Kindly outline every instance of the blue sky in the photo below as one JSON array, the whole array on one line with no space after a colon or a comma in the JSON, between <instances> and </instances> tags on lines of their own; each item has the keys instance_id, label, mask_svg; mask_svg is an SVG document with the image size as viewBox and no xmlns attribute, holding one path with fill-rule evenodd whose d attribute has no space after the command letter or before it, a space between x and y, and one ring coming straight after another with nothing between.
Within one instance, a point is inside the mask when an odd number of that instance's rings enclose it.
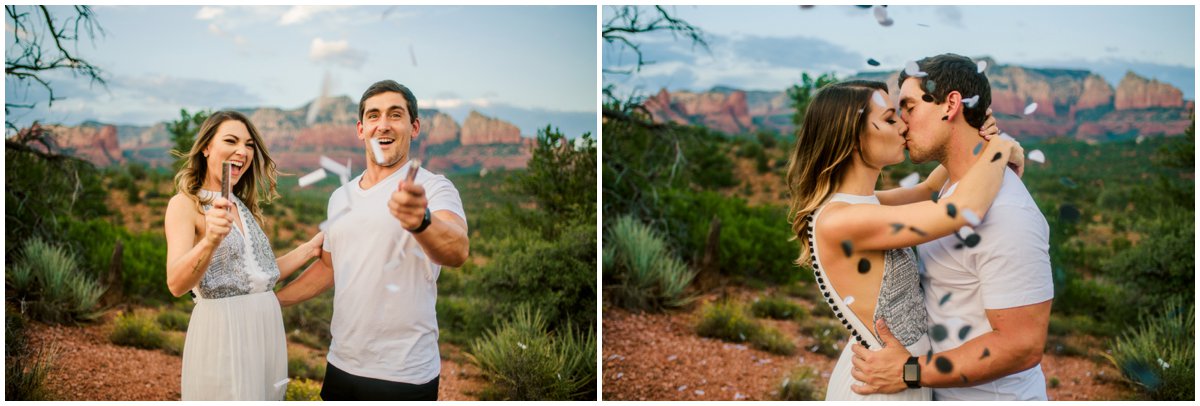
<instances>
[{"instance_id":1,"label":"blue sky","mask_svg":"<svg viewBox=\"0 0 1200 406\"><path fill-rule=\"evenodd\" d=\"M634 75L605 74L604 82L618 85L622 94L637 91L644 95L665 87L669 89L705 90L721 84L743 89L780 90L798 82L802 72L813 74L836 72L840 78L864 70L901 70L907 60L948 52L974 57L991 56L999 63L1028 66L1085 69L1098 73L1115 86L1127 70L1179 86L1187 99L1195 99L1195 15L1194 6L888 6L887 15L894 22L888 28L879 23L871 10L852 6L825 5L802 9L796 6L669 6L666 10L704 30L712 52L693 47L689 41L665 35L638 36L647 60L655 61ZM608 70L628 65L636 60L626 49L605 43L603 64ZM868 57L881 62L880 68L867 65ZM603 8L605 22L613 15L610 7Z\"/></svg>"},{"instance_id":2,"label":"blue sky","mask_svg":"<svg viewBox=\"0 0 1200 406\"><path fill-rule=\"evenodd\" d=\"M67 97L48 108L43 101L35 110L14 110L9 118L25 125L35 120L73 124L84 120L143 125L178 117L179 108L198 109L269 106L290 109L305 105L320 94L324 76L330 74L330 96L348 95L355 100L376 80L393 79L412 88L422 107L438 107L463 114L471 107L521 109L552 116L560 112L576 118L591 116L589 127L594 129L597 94L596 10L594 6L505 7L499 6L430 7L412 6L94 6L94 12L107 35L78 44L81 56L103 69L109 84L107 91L66 75L50 75L56 94ZM6 77L6 102L45 98L41 91L19 86ZM6 26L6 49L13 45L13 29ZM536 130L522 127L523 134Z\"/></svg>"}]
</instances>

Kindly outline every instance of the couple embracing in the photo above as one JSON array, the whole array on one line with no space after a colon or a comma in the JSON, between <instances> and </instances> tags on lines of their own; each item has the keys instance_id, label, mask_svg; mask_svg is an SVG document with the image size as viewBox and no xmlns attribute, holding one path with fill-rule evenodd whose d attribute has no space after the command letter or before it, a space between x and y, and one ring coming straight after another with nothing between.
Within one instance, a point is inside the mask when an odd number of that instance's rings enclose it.
<instances>
[{"instance_id":1,"label":"couple embracing","mask_svg":"<svg viewBox=\"0 0 1200 406\"><path fill-rule=\"evenodd\" d=\"M329 227L289 253L276 258L260 224L264 221L259 204L276 198L276 167L255 127L245 115L231 111L216 112L203 123L190 152L180 153L187 163L175 178L177 193L169 202L164 227L168 243L167 286L175 296L193 292L196 303L190 320L183 353L182 400L283 400L288 383L286 341L280 308L307 300L335 286L330 349L321 395L324 400L437 400L440 366L436 314L436 281L441 266L462 266L469 253L467 226L458 190L444 177L419 168L411 177L410 142L421 132L417 101L410 89L388 79L371 85L360 98L356 131L366 150L366 171L334 192L328 203ZM273 286L314 259L299 277L276 293ZM221 194L224 162L232 162L228 183L232 189L227 198Z\"/></svg>"}]
</instances>

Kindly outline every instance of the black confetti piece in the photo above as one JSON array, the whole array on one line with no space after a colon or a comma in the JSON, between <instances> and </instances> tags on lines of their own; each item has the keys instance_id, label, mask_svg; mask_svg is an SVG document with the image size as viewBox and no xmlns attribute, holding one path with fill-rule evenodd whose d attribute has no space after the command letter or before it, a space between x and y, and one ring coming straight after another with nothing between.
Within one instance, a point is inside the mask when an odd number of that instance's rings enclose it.
<instances>
[{"instance_id":1,"label":"black confetti piece","mask_svg":"<svg viewBox=\"0 0 1200 406\"><path fill-rule=\"evenodd\" d=\"M939 193L936 191L935 191L931 193L931 199L933 203L937 203L939 198Z\"/></svg>"},{"instance_id":2,"label":"black confetti piece","mask_svg":"<svg viewBox=\"0 0 1200 406\"><path fill-rule=\"evenodd\" d=\"M965 340L969 333L971 329L971 325L966 325L961 328L958 334L960 340Z\"/></svg>"},{"instance_id":3,"label":"black confetti piece","mask_svg":"<svg viewBox=\"0 0 1200 406\"><path fill-rule=\"evenodd\" d=\"M948 121L948 114L947 116L944 116L940 119L943 121Z\"/></svg>"},{"instance_id":4,"label":"black confetti piece","mask_svg":"<svg viewBox=\"0 0 1200 406\"><path fill-rule=\"evenodd\" d=\"M923 237L927 234L923 231L915 227L911 226L908 228L915 233Z\"/></svg>"},{"instance_id":5,"label":"black confetti piece","mask_svg":"<svg viewBox=\"0 0 1200 406\"><path fill-rule=\"evenodd\" d=\"M947 215L951 218L955 218L957 214L957 210L956 206L952 203L948 203L947 206Z\"/></svg>"},{"instance_id":6,"label":"black confetti piece","mask_svg":"<svg viewBox=\"0 0 1200 406\"><path fill-rule=\"evenodd\" d=\"M930 330L930 337L936 342L942 341L947 338L948 334L947 328L943 325L939 324L934 324Z\"/></svg>"},{"instance_id":7,"label":"black confetti piece","mask_svg":"<svg viewBox=\"0 0 1200 406\"><path fill-rule=\"evenodd\" d=\"M858 264L858 272L861 274L865 274L869 272L871 267L870 261L865 258L861 258Z\"/></svg>"},{"instance_id":8,"label":"black confetti piece","mask_svg":"<svg viewBox=\"0 0 1200 406\"><path fill-rule=\"evenodd\" d=\"M927 355L927 357L925 365L928 365L933 359L933 352L932 347L928 350Z\"/></svg>"},{"instance_id":9,"label":"black confetti piece","mask_svg":"<svg viewBox=\"0 0 1200 406\"><path fill-rule=\"evenodd\" d=\"M953 370L953 366L952 362L948 359L942 356L938 356L935 361L935 365L937 370L943 373L949 373Z\"/></svg>"},{"instance_id":10,"label":"black confetti piece","mask_svg":"<svg viewBox=\"0 0 1200 406\"><path fill-rule=\"evenodd\" d=\"M990 352L989 349L985 348L983 351L982 355L980 358L981 360L990 356Z\"/></svg>"},{"instance_id":11,"label":"black confetti piece","mask_svg":"<svg viewBox=\"0 0 1200 406\"><path fill-rule=\"evenodd\" d=\"M867 61L868 65L873 66L880 66L880 62L877 61L873 59L868 59Z\"/></svg>"},{"instance_id":12,"label":"black confetti piece","mask_svg":"<svg viewBox=\"0 0 1200 406\"><path fill-rule=\"evenodd\" d=\"M872 125L877 129L875 130L880 130L879 126L876 124L878 123L872 122Z\"/></svg>"},{"instance_id":13,"label":"black confetti piece","mask_svg":"<svg viewBox=\"0 0 1200 406\"><path fill-rule=\"evenodd\" d=\"M1074 206L1069 204L1063 204L1060 208L1059 217L1060 221L1071 223L1076 222L1080 219L1081 215L1080 211Z\"/></svg>"},{"instance_id":14,"label":"black confetti piece","mask_svg":"<svg viewBox=\"0 0 1200 406\"><path fill-rule=\"evenodd\" d=\"M1078 186L1077 185L1074 181L1067 177L1060 177L1060 182L1064 185L1070 188L1075 188Z\"/></svg>"},{"instance_id":15,"label":"black confetti piece","mask_svg":"<svg viewBox=\"0 0 1200 406\"><path fill-rule=\"evenodd\" d=\"M981 238L978 234L971 234L963 240L963 242L967 248L972 248L974 247L980 242Z\"/></svg>"},{"instance_id":16,"label":"black confetti piece","mask_svg":"<svg viewBox=\"0 0 1200 406\"><path fill-rule=\"evenodd\" d=\"M939 301L939 306L941 306L945 304L950 299L951 295L951 293L946 293Z\"/></svg>"},{"instance_id":17,"label":"black confetti piece","mask_svg":"<svg viewBox=\"0 0 1200 406\"><path fill-rule=\"evenodd\" d=\"M961 249L965 246L963 244L959 243L954 246L954 249L959 250L957 249Z\"/></svg>"},{"instance_id":18,"label":"black confetti piece","mask_svg":"<svg viewBox=\"0 0 1200 406\"><path fill-rule=\"evenodd\" d=\"M1002 154L1001 152L997 152L993 157L990 162L994 162L1002 158Z\"/></svg>"},{"instance_id":19,"label":"black confetti piece","mask_svg":"<svg viewBox=\"0 0 1200 406\"><path fill-rule=\"evenodd\" d=\"M841 245L842 249L846 257L850 257L852 254L852 244L850 240L842 240Z\"/></svg>"},{"instance_id":20,"label":"black confetti piece","mask_svg":"<svg viewBox=\"0 0 1200 406\"><path fill-rule=\"evenodd\" d=\"M922 94L922 100L926 102L933 103L934 101L933 97L932 96L928 94L924 94L923 96Z\"/></svg>"},{"instance_id":21,"label":"black confetti piece","mask_svg":"<svg viewBox=\"0 0 1200 406\"><path fill-rule=\"evenodd\" d=\"M978 155L980 152L983 146L983 142L981 141L974 147L973 151L973 155Z\"/></svg>"},{"instance_id":22,"label":"black confetti piece","mask_svg":"<svg viewBox=\"0 0 1200 406\"><path fill-rule=\"evenodd\" d=\"M897 233L904 228L904 225L900 223L892 223L891 226L893 230L893 234Z\"/></svg>"},{"instance_id":23,"label":"black confetti piece","mask_svg":"<svg viewBox=\"0 0 1200 406\"><path fill-rule=\"evenodd\" d=\"M963 383L968 383L968 379L965 375L960 373L960 376Z\"/></svg>"}]
</instances>

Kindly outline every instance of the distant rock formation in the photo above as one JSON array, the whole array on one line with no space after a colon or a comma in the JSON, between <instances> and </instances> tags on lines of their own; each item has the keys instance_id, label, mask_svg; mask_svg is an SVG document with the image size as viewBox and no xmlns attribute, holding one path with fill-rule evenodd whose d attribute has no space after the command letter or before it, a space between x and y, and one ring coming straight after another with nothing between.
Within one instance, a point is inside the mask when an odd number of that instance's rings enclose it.
<instances>
[{"instance_id":1,"label":"distant rock formation","mask_svg":"<svg viewBox=\"0 0 1200 406\"><path fill-rule=\"evenodd\" d=\"M1143 109L1157 107L1180 107L1184 105L1181 90L1170 85L1156 80L1148 80L1137 75L1132 72L1127 72L1120 82L1116 91L1116 97L1115 106L1117 110Z\"/></svg>"},{"instance_id":2,"label":"distant rock formation","mask_svg":"<svg viewBox=\"0 0 1200 406\"><path fill-rule=\"evenodd\" d=\"M514 125L505 121L485 116L475 111L471 111L464 123L461 132L461 145L516 144L521 143L520 130Z\"/></svg>"}]
</instances>

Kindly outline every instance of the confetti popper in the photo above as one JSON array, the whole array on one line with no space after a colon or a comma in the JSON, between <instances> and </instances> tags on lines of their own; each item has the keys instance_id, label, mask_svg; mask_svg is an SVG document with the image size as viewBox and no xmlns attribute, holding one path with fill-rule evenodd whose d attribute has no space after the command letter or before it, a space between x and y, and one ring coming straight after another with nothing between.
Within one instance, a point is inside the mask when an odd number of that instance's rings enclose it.
<instances>
[{"instance_id":1,"label":"confetti popper","mask_svg":"<svg viewBox=\"0 0 1200 406\"><path fill-rule=\"evenodd\" d=\"M232 163L228 161L224 161L222 165L221 196L228 201L232 192L232 186L231 177ZM227 206L227 211L231 210Z\"/></svg>"},{"instance_id":2,"label":"confetti popper","mask_svg":"<svg viewBox=\"0 0 1200 406\"><path fill-rule=\"evenodd\" d=\"M414 159L411 163L407 177L407 182L411 184L411 183L415 181L415 178L421 166L421 160Z\"/></svg>"},{"instance_id":3,"label":"confetti popper","mask_svg":"<svg viewBox=\"0 0 1200 406\"><path fill-rule=\"evenodd\" d=\"M375 162L380 165L384 165L384 156L379 140L376 138L371 138L370 142Z\"/></svg>"},{"instance_id":4,"label":"confetti popper","mask_svg":"<svg viewBox=\"0 0 1200 406\"><path fill-rule=\"evenodd\" d=\"M299 187L306 187L323 179L328 175L324 168L320 168L300 178L299 179Z\"/></svg>"}]
</instances>

